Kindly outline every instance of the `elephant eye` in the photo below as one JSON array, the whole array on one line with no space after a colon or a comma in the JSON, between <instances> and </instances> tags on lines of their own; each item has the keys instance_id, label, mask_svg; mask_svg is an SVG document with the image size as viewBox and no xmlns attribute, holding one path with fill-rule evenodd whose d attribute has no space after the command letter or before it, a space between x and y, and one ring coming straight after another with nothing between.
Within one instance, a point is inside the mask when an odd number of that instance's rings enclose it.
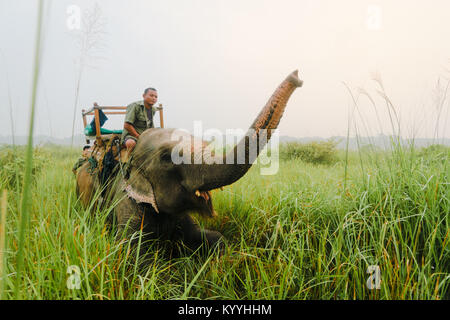
<instances>
[{"instance_id":1,"label":"elephant eye","mask_svg":"<svg viewBox=\"0 0 450 320\"><path fill-rule=\"evenodd\" d=\"M160 155L160 160L164 162L169 162L173 159L171 159L171 154L170 150L163 150Z\"/></svg>"}]
</instances>

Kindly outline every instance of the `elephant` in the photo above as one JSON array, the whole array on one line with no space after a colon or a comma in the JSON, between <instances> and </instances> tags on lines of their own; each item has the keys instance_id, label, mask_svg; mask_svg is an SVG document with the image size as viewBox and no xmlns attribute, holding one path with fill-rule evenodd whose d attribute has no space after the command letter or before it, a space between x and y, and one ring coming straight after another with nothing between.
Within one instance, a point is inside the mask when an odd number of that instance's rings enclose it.
<instances>
[{"instance_id":1,"label":"elephant","mask_svg":"<svg viewBox=\"0 0 450 320\"><path fill-rule=\"evenodd\" d=\"M196 250L202 246L213 248L223 244L224 238L221 233L211 230L202 230L189 214L195 212L206 217L213 217L217 215L213 207L211 191L231 184L245 175L264 146L265 145L257 142L265 134L265 144L270 139L273 131L277 128L289 98L296 88L302 86L303 82L298 76L298 71L294 71L279 85L250 127L246 135L228 152L218 153L210 150L208 142L202 141L187 133L179 133L178 129L164 128L149 128L141 135L126 165L117 172L112 182L107 187L113 205L112 213L120 233L127 238L137 231L142 230L149 239L167 240L182 243L185 247ZM92 196L92 187L87 187L87 183L81 183L86 177L86 167L84 166L78 171L77 188L80 195L84 190ZM174 154L188 160L180 163L172 161ZM243 162L238 157L239 150L245 150ZM206 161L212 157L221 161ZM89 203L83 198L84 204ZM179 139L174 139L175 134Z\"/></svg>"}]
</instances>

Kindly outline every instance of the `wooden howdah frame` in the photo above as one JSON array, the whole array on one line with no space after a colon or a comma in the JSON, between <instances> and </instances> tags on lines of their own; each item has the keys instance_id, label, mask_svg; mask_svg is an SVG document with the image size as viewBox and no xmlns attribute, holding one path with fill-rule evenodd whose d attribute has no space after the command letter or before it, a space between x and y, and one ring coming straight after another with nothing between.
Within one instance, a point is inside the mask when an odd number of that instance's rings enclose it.
<instances>
[{"instance_id":1,"label":"wooden howdah frame","mask_svg":"<svg viewBox=\"0 0 450 320\"><path fill-rule=\"evenodd\" d=\"M125 106L100 106L96 103L94 103L92 108L88 109L89 110L82 109L83 129L87 126L88 123L87 116L94 116L95 122L95 137L97 145L101 146L103 143L101 132L100 122L99 117L99 110L103 111L105 115L121 115L121 114L125 115L127 107ZM163 112L162 104L159 104L158 108L160 120L160 127L164 129ZM90 139L86 136L86 143L88 144L90 143Z\"/></svg>"}]
</instances>

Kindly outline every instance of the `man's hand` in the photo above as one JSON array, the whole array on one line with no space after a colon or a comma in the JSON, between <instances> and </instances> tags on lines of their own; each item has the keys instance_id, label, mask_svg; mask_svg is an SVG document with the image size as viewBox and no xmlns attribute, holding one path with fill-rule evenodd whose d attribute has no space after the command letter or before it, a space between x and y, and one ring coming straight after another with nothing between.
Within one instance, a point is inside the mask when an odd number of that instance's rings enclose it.
<instances>
[{"instance_id":1,"label":"man's hand","mask_svg":"<svg viewBox=\"0 0 450 320\"><path fill-rule=\"evenodd\" d=\"M140 135L138 134L133 125L127 122L126 121L124 125L124 129L125 129L133 136L137 139L138 139Z\"/></svg>"}]
</instances>

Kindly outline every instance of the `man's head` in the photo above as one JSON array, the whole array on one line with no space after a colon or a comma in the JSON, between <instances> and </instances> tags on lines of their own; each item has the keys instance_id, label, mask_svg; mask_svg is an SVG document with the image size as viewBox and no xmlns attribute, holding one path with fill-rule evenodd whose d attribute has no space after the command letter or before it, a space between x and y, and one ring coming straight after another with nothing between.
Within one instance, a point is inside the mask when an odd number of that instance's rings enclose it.
<instances>
[{"instance_id":1,"label":"man's head","mask_svg":"<svg viewBox=\"0 0 450 320\"><path fill-rule=\"evenodd\" d=\"M154 105L157 101L158 97L157 90L153 88L146 88L144 91L143 96L144 102L148 104L149 105Z\"/></svg>"},{"instance_id":2,"label":"man's head","mask_svg":"<svg viewBox=\"0 0 450 320\"><path fill-rule=\"evenodd\" d=\"M83 148L83 152L82 153L83 157L87 157L89 155L90 147L89 145L85 145Z\"/></svg>"}]
</instances>

